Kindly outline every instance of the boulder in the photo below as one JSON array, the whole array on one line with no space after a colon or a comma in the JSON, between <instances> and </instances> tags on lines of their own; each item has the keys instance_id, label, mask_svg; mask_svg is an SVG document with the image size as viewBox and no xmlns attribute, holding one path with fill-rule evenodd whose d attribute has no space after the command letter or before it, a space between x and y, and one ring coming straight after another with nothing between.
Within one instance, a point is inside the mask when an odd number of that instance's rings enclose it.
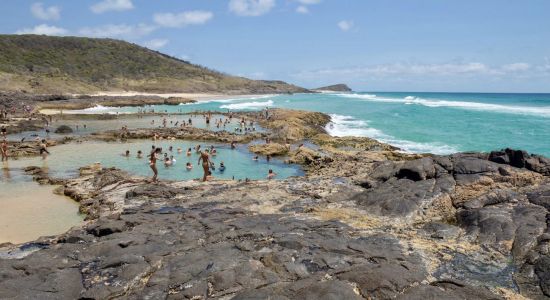
<instances>
[{"instance_id":1,"label":"boulder","mask_svg":"<svg viewBox=\"0 0 550 300\"><path fill-rule=\"evenodd\" d=\"M488 160L496 163L503 164L507 164L514 167L519 168L525 168L532 171L548 176L550 176L550 159L542 156L536 155L531 155L527 152L523 150L516 150L508 148L498 151L494 151L489 154Z\"/></svg>"},{"instance_id":2,"label":"boulder","mask_svg":"<svg viewBox=\"0 0 550 300\"><path fill-rule=\"evenodd\" d=\"M57 127L55 131L55 133L60 134L68 134L73 133L73 132L72 128L66 125L62 125L58 127Z\"/></svg>"},{"instance_id":3,"label":"boulder","mask_svg":"<svg viewBox=\"0 0 550 300\"><path fill-rule=\"evenodd\" d=\"M254 153L263 155L276 156L285 155L289 152L289 148L282 144L276 143L271 143L267 144L257 144L249 146L249 150Z\"/></svg>"}]
</instances>

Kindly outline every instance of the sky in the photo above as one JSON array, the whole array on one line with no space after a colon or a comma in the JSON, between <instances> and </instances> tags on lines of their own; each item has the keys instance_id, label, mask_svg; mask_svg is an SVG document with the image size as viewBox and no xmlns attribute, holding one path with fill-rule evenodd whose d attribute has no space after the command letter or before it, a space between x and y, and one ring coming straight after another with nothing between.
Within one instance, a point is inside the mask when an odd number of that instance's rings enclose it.
<instances>
[{"instance_id":1,"label":"sky","mask_svg":"<svg viewBox=\"0 0 550 300\"><path fill-rule=\"evenodd\" d=\"M524 92L550 92L550 0L456 0L209 0L0 0L0 34L23 34L27 33L68 36L106 37L126 40L188 61L231 74L257 79L282 80L309 88L344 82L359 91Z\"/></svg>"}]
</instances>

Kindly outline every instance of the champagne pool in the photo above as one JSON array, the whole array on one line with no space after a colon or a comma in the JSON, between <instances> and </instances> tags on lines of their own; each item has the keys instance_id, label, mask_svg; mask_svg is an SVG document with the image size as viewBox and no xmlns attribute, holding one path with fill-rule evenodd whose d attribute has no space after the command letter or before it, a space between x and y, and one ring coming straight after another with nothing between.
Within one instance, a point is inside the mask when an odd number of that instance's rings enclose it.
<instances>
[{"instance_id":1,"label":"champagne pool","mask_svg":"<svg viewBox=\"0 0 550 300\"><path fill-rule=\"evenodd\" d=\"M8 135L8 140L15 141L19 141L24 138L30 140L37 138L59 139L68 136L81 136L88 135L92 133L116 129L120 129L126 125L129 129L146 128L159 128L163 127L163 119L166 118L168 128L179 127L184 120L187 123L190 118L193 127L217 131L226 131L238 134L245 134L245 132L236 131L235 128L240 128L240 119L234 118L225 126L216 127L215 121L220 119L227 120L226 116L218 114L213 114L210 124L206 124L206 119L201 115L181 114L177 113L169 115L119 115L110 116L112 119L99 120L95 119L86 119L74 120L72 116L68 119L59 119L59 116L55 116L49 128L50 133L46 133L46 130L28 131ZM73 129L73 134L57 134L53 131L60 125L66 125ZM254 132L266 132L263 128L257 124L254 124Z\"/></svg>"},{"instance_id":2,"label":"champagne pool","mask_svg":"<svg viewBox=\"0 0 550 300\"><path fill-rule=\"evenodd\" d=\"M83 144L72 143L56 146L49 149L51 154L43 161L41 157L23 158L10 162L10 167L19 169L29 166L36 166L41 167L48 172L50 176L58 178L67 178L77 176L79 167L90 165L98 162L104 167L116 167L128 172L133 175L152 177L152 172L149 166L149 154L153 146L162 148L163 152L157 162L157 167L159 171L159 178L167 180L188 180L202 178L202 168L197 164L199 156L193 149L191 157L186 155L186 150L200 144L202 149L208 148L212 145L217 149L217 156L210 156L216 167L212 172L213 178L226 179L266 179L269 169L273 170L277 175L276 179L282 179L292 176L299 176L304 174L299 166L286 164L281 159L272 159L268 162L265 157L259 157L258 161L253 160L254 155L247 150L246 145L239 145L237 149L231 150L229 145L209 142L167 141L156 142L139 140L122 143L112 143L96 141L89 141ZM163 161L165 152L168 157L173 156L176 161L175 166L165 167ZM190 162L193 168L190 172L186 170L186 162ZM219 171L219 166L222 161L226 167L224 172ZM137 150L142 150L143 158L137 158ZM127 149L131 152L129 158L123 155ZM169 151L169 146L173 146L173 151ZM182 149L181 153L177 152L178 147Z\"/></svg>"},{"instance_id":3,"label":"champagne pool","mask_svg":"<svg viewBox=\"0 0 550 300\"><path fill-rule=\"evenodd\" d=\"M32 181L31 177L26 175L20 170L13 170L8 168L8 164L4 164L0 177L0 204L2 208L0 211L0 244L10 242L15 244L34 240L42 236L49 236L63 233L72 227L82 223L84 216L78 213L78 203L67 197L59 195L53 193L55 186L44 186Z\"/></svg>"},{"instance_id":4,"label":"champagne pool","mask_svg":"<svg viewBox=\"0 0 550 300\"><path fill-rule=\"evenodd\" d=\"M69 198L53 193L54 186L42 186L32 181L31 176L23 174L23 168L30 166L42 167L50 176L58 178L68 178L78 176L78 168L99 162L104 167L117 167L134 175L152 177L148 158L153 142L140 140L121 143L111 143L96 141L89 141L84 144L70 143L49 148L51 154L44 161L41 157L23 158L3 163L3 171L0 175L0 206L0 244L5 242L18 243L30 241L42 236L59 234L82 222L84 216L78 215L78 204ZM272 169L277 175L277 179L303 175L301 168L295 165L285 164L281 159L272 159L268 162L265 157L259 157L258 161L253 160L254 155L247 150L246 145L241 145L232 150L229 145L206 142L172 141L154 142L155 147L161 147L164 153L175 158L176 162L173 166L165 167L161 157L157 162L160 180L189 180L202 178L202 167L197 164L199 155L193 151L191 156L186 156L186 150L200 144L203 149L214 145L218 155L210 157L215 164L212 174L215 179L266 179L269 170ZM226 168L222 173L218 167L223 161ZM194 167L189 172L186 168L187 161ZM143 158L137 158L138 149L144 153ZM127 149L131 152L129 158L122 155ZM183 149L181 153L177 153L179 148ZM171 145L174 151L168 150Z\"/></svg>"}]
</instances>

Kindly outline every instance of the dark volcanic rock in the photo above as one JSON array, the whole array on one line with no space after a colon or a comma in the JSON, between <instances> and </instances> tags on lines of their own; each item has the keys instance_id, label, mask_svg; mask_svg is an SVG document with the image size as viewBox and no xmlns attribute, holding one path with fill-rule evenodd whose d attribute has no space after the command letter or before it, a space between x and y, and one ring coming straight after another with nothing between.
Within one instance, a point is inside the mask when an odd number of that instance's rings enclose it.
<instances>
[{"instance_id":1,"label":"dark volcanic rock","mask_svg":"<svg viewBox=\"0 0 550 300\"><path fill-rule=\"evenodd\" d=\"M491 152L488 159L491 161L501 164L507 164L519 168L525 168L532 171L548 176L550 176L550 159L542 156L536 155L529 155L526 151L520 150L516 150L508 148L500 151L495 151Z\"/></svg>"},{"instance_id":2,"label":"dark volcanic rock","mask_svg":"<svg viewBox=\"0 0 550 300\"><path fill-rule=\"evenodd\" d=\"M133 198L142 196L146 197L157 198L171 198L184 190L177 189L170 187L152 184L143 184L131 190L126 193L126 198Z\"/></svg>"},{"instance_id":3,"label":"dark volcanic rock","mask_svg":"<svg viewBox=\"0 0 550 300\"><path fill-rule=\"evenodd\" d=\"M418 181L414 181L407 179L391 179L373 188L352 197L359 205L364 207L371 213L384 216L397 216L408 217L419 211L419 208L427 205L444 192L450 192L454 187L454 181L451 175L437 179L433 179Z\"/></svg>"},{"instance_id":4,"label":"dark volcanic rock","mask_svg":"<svg viewBox=\"0 0 550 300\"><path fill-rule=\"evenodd\" d=\"M145 213L121 214L120 220L100 219L86 231L73 231L71 240L79 236L78 243L60 243L32 254L20 260L0 259L0 298L19 296L44 299L74 298L91 298L100 299L124 296L132 299L155 298L226 298L233 295L237 299L362 299L361 294L376 298L392 298L426 280L427 273L419 256L407 252L394 237L387 236L355 237L355 230L341 223L302 220L279 215L253 215L244 211L227 209L223 210L198 209L184 210L180 213L164 214L157 210L144 208ZM438 295L446 296L450 294L442 290Z\"/></svg>"},{"instance_id":5,"label":"dark volcanic rock","mask_svg":"<svg viewBox=\"0 0 550 300\"><path fill-rule=\"evenodd\" d=\"M451 281L432 282L430 285L421 285L410 289L406 291L396 299L403 300L414 300L437 299L450 299L454 300L469 299L479 299L494 300L503 299L503 298L493 294L488 289L468 286L462 283Z\"/></svg>"},{"instance_id":6,"label":"dark volcanic rock","mask_svg":"<svg viewBox=\"0 0 550 300\"><path fill-rule=\"evenodd\" d=\"M73 133L73 132L72 128L66 125L62 125L58 127L57 127L55 131L55 133L62 134L68 134Z\"/></svg>"}]
</instances>

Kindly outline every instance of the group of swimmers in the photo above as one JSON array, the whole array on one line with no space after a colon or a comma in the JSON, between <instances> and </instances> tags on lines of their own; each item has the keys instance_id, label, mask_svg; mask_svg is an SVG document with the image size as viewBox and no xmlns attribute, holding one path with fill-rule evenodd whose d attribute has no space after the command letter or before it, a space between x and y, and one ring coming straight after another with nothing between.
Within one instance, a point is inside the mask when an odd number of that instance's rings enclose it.
<instances>
[{"instance_id":1,"label":"group of swimmers","mask_svg":"<svg viewBox=\"0 0 550 300\"><path fill-rule=\"evenodd\" d=\"M153 172L152 182L156 182L158 177L157 161L161 160L164 164L166 168L170 167L176 164L176 160L173 155L168 154L174 151L173 146L169 146L168 151L163 153L163 148L152 145L150 154L149 155L149 165ZM203 172L202 181L206 181L211 178L212 172L216 170L216 166L211 157L217 155L218 150L212 145L209 148L203 149L200 144L194 147L194 152L199 155L197 164L202 166ZM217 168L220 173L224 173L226 169L226 166L222 160ZM277 175L271 168L268 172L267 179L274 179ZM191 171L193 168L192 162L187 162L185 167L187 171ZM188 157L192 156L193 152L193 148L188 148L185 155ZM143 152L139 149L137 152L137 158L139 159L143 158ZM123 154L124 157L130 157L130 150L126 150ZM177 153L183 153L183 149L178 147L177 149ZM232 143L230 148L235 149L234 143ZM255 156L253 160L257 161L259 156Z\"/></svg>"},{"instance_id":2,"label":"group of swimmers","mask_svg":"<svg viewBox=\"0 0 550 300\"><path fill-rule=\"evenodd\" d=\"M233 122L233 115L230 113L227 118L221 118L213 119L212 112L206 112L201 114L204 120L206 125L209 126L213 122L217 129L224 129ZM193 126L193 117L198 117L198 114L191 114L187 121L185 120L177 121L169 120L170 115L161 118L159 127L165 128L169 127L178 127L182 128L190 126ZM255 132L256 128L253 120L248 121L243 116L239 121L237 126L234 128L234 132L240 133L244 133ZM150 121L150 125L155 126L156 123L154 119Z\"/></svg>"}]
</instances>

